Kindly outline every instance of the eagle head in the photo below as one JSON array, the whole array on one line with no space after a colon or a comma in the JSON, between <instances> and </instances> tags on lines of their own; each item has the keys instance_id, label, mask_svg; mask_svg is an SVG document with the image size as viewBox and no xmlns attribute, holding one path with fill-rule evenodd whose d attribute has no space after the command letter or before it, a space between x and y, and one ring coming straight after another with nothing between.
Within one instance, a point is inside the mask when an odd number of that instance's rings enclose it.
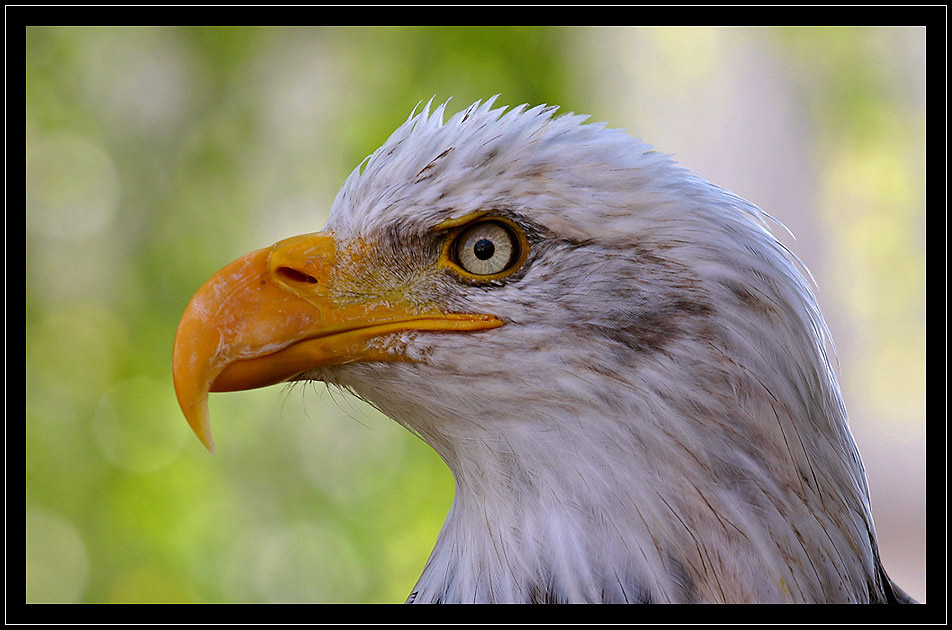
<instances>
[{"instance_id":1,"label":"eagle head","mask_svg":"<svg viewBox=\"0 0 952 630\"><path fill-rule=\"evenodd\" d=\"M826 353L827 329L795 257L769 232L769 217L757 207L676 164L670 157L622 132L573 114L554 116L556 107L495 108L493 98L444 119L445 105L415 113L349 176L335 199L324 231L292 237L244 256L218 272L194 295L180 323L174 350L175 387L182 408L195 433L212 449L206 395L293 380L318 380L350 390L426 441L444 458L456 480L456 495L439 540L409 601L790 602L868 602L901 599L880 565L862 463L847 426L846 412Z\"/></svg>"}]
</instances>

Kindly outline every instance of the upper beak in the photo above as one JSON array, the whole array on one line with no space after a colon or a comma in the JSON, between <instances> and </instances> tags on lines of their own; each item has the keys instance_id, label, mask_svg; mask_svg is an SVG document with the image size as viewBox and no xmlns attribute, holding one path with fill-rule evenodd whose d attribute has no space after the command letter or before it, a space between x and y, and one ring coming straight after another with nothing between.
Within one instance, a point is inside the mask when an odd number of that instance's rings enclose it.
<instances>
[{"instance_id":1,"label":"upper beak","mask_svg":"<svg viewBox=\"0 0 952 630\"><path fill-rule=\"evenodd\" d=\"M173 379L178 401L192 429L210 451L214 452L207 403L208 392L247 390L289 380L311 369L356 361L409 361L400 351L374 342L379 336L408 331L473 331L501 326L504 322L491 315L445 313L436 308L412 304L397 293L386 297L361 297L339 290L352 270L338 264L338 243L330 232L297 236L239 258L214 275L193 295L178 326L173 349Z\"/></svg>"}]
</instances>

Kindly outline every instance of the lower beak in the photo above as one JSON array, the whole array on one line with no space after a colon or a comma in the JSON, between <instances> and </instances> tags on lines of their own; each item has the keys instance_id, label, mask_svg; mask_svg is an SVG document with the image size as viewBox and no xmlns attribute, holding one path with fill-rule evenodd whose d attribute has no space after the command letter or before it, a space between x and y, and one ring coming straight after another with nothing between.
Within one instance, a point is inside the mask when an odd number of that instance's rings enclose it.
<instances>
[{"instance_id":1,"label":"lower beak","mask_svg":"<svg viewBox=\"0 0 952 630\"><path fill-rule=\"evenodd\" d=\"M350 269L338 264L338 243L330 232L296 236L264 249L256 250L224 267L201 287L188 304L176 334L173 353L173 379L178 401L193 431L210 451L214 452L207 402L208 393L252 389L294 379L302 373L318 368L358 361L409 361L402 351L379 340L382 336L411 331L472 331L498 327L504 323L492 315L445 313L436 308L415 306L397 295L374 299L357 297L339 290Z\"/></svg>"}]
</instances>

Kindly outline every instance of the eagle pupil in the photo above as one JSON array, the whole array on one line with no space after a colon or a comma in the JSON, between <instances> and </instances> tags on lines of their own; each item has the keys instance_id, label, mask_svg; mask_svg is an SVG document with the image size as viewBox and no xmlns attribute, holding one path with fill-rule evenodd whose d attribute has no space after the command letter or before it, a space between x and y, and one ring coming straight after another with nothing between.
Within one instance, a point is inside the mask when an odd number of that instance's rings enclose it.
<instances>
[{"instance_id":1,"label":"eagle pupil","mask_svg":"<svg viewBox=\"0 0 952 630\"><path fill-rule=\"evenodd\" d=\"M480 260L487 260L493 256L495 249L493 242L487 239L481 239L474 244L473 249L474 255Z\"/></svg>"}]
</instances>

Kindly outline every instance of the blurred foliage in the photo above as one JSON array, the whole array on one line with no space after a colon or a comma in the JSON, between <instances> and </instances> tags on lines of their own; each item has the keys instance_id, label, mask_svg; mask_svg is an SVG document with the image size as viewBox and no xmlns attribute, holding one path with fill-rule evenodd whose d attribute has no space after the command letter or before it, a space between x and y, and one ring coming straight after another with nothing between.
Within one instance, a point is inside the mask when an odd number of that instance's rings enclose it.
<instances>
[{"instance_id":1,"label":"blurred foliage","mask_svg":"<svg viewBox=\"0 0 952 630\"><path fill-rule=\"evenodd\" d=\"M219 454L211 457L191 434L176 406L169 373L172 341L179 317L192 293L219 267L245 253L294 234L320 230L336 191L349 172L421 103L453 99L450 112L501 92L500 104L552 103L566 110L601 114L623 86L612 79L626 63L655 69L655 58L590 52L608 40L656 41L677 81L713 72L721 59L708 53L709 31L530 28L30 28L27 33L27 598L32 602L403 601L422 569L453 497L453 480L445 465L428 447L367 406L318 383L231 394L210 401ZM806 72L829 97L817 119L841 131L849 123L858 135L885 126L899 137L908 132L882 103L881 69L865 62L882 31L785 29L727 34L751 42L753 53L776 56L791 67L789 82ZM875 136L860 161L843 160L849 190L861 189L868 178L885 178L915 222L920 211L907 189L916 190L919 155L890 156ZM876 238L867 222L854 238ZM834 181L828 195L835 199L845 189ZM893 234L885 217L879 236ZM656 86L671 85L659 69Z\"/></svg>"}]
</instances>

